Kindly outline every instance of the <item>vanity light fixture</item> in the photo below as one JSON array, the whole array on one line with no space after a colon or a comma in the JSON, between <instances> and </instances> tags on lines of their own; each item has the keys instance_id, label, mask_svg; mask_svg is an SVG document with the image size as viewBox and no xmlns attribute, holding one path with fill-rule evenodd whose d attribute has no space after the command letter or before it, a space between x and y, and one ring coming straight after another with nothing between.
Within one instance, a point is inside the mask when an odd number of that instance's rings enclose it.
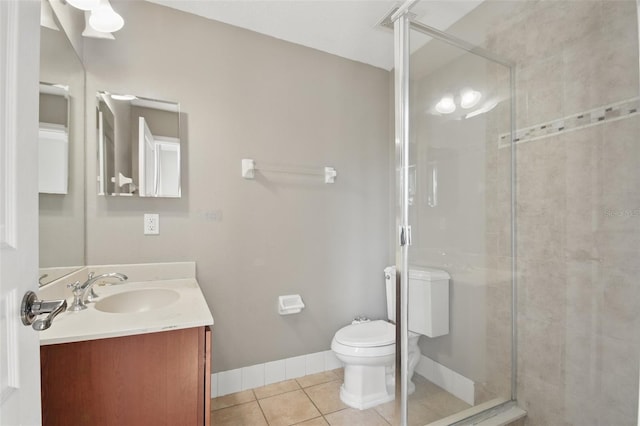
<instances>
[{"instance_id":1,"label":"vanity light fixture","mask_svg":"<svg viewBox=\"0 0 640 426\"><path fill-rule=\"evenodd\" d=\"M449 95L445 95L447 96L442 97L440 101L435 106L436 111L442 114L449 114L455 112L456 108L453 97Z\"/></svg>"},{"instance_id":2,"label":"vanity light fixture","mask_svg":"<svg viewBox=\"0 0 640 426\"><path fill-rule=\"evenodd\" d=\"M88 24L83 32L83 36L98 38L114 39L110 33L120 30L124 25L124 19L112 7L108 0L66 0L67 4L85 12L85 20Z\"/></svg>"},{"instance_id":3,"label":"vanity light fixture","mask_svg":"<svg viewBox=\"0 0 640 426\"><path fill-rule=\"evenodd\" d=\"M482 96L480 92L468 88L461 91L460 106L464 109L468 109L473 107L477 105L480 100Z\"/></svg>"},{"instance_id":4,"label":"vanity light fixture","mask_svg":"<svg viewBox=\"0 0 640 426\"><path fill-rule=\"evenodd\" d=\"M124 26L124 19L113 9L108 0L99 0L99 4L91 10L91 14L89 18L89 25L99 32L108 33L116 32Z\"/></svg>"}]
</instances>

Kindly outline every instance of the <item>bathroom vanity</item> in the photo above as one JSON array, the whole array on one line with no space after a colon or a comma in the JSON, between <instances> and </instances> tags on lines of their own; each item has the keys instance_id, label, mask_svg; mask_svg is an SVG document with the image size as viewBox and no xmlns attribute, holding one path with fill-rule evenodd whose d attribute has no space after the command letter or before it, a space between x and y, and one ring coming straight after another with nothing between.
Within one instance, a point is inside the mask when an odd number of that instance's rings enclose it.
<instances>
[{"instance_id":1,"label":"bathroom vanity","mask_svg":"<svg viewBox=\"0 0 640 426\"><path fill-rule=\"evenodd\" d=\"M180 330L63 344L41 346L43 425L96 425L100 424L109 425L208 425L209 400L210 354L210 327L198 327Z\"/></svg>"},{"instance_id":2,"label":"bathroom vanity","mask_svg":"<svg viewBox=\"0 0 640 426\"><path fill-rule=\"evenodd\" d=\"M187 262L165 268L166 274L156 272L151 265L123 265L104 267L91 267L77 273L78 279L85 278L88 270L100 273L107 270L126 273L130 279L125 283L97 285L98 300L79 312L65 312L56 317L51 328L41 333L42 416L44 425L143 425L208 425L210 408L210 358L212 317L195 277L195 265ZM40 291L47 297L64 292L69 304L72 298L66 284ZM194 275L185 278L178 275Z\"/></svg>"}]
</instances>

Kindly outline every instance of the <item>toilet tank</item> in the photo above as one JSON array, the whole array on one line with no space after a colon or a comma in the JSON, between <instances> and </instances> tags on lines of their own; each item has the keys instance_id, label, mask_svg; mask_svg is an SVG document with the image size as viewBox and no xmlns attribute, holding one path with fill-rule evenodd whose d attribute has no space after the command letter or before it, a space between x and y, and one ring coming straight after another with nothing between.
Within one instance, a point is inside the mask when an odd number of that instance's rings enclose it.
<instances>
[{"instance_id":1,"label":"toilet tank","mask_svg":"<svg viewBox=\"0 0 640 426\"><path fill-rule=\"evenodd\" d=\"M409 330L416 333L430 337L438 337L449 333L449 286L450 276L446 271L424 267L410 267L409 274ZM395 283L396 269L394 265L384 269L385 275L388 319L395 322L395 295Z\"/></svg>"}]
</instances>

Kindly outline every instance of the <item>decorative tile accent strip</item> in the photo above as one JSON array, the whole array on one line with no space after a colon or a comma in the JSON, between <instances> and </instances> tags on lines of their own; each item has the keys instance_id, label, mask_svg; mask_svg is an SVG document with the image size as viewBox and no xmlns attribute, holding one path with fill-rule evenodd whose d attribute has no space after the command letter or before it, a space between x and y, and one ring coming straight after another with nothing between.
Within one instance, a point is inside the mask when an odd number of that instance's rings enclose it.
<instances>
[{"instance_id":1,"label":"decorative tile accent strip","mask_svg":"<svg viewBox=\"0 0 640 426\"><path fill-rule=\"evenodd\" d=\"M537 140L556 135L563 132L568 132L626 118L640 113L640 96L632 99L619 102L580 113L575 114L571 116L521 129L516 130L514 141L516 143L522 143ZM506 148L510 146L511 133L499 134L498 141L499 148Z\"/></svg>"}]
</instances>

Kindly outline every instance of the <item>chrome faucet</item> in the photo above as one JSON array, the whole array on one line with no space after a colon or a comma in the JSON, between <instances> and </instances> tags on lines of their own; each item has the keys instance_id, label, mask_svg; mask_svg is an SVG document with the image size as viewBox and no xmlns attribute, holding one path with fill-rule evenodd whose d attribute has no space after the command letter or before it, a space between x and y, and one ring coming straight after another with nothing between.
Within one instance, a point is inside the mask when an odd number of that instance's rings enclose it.
<instances>
[{"instance_id":1,"label":"chrome faucet","mask_svg":"<svg viewBox=\"0 0 640 426\"><path fill-rule=\"evenodd\" d=\"M73 290L74 300L71 306L66 310L77 312L86 309L86 302L94 302L99 296L92 290L95 283L102 279L111 278L116 278L123 282L129 278L125 275L120 273L107 273L96 276L95 277L93 272L90 272L87 280L82 284L78 281L67 286Z\"/></svg>"}]
</instances>

